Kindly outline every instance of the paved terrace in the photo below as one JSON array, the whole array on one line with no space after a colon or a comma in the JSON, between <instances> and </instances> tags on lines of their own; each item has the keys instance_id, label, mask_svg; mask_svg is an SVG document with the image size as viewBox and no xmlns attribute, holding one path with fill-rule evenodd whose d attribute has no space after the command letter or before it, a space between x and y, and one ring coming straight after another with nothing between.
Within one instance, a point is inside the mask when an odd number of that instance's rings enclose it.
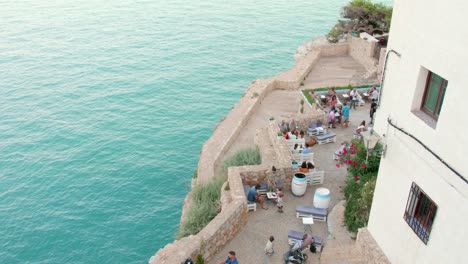
<instances>
[{"instance_id":1,"label":"paved terrace","mask_svg":"<svg viewBox=\"0 0 468 264\"><path fill-rule=\"evenodd\" d=\"M351 139L355 129L362 120L370 121L368 115L370 104L366 105L350 111L350 128L343 128L329 129L337 134L337 142L323 145L317 145L312 148L315 155L315 162L318 168L326 171L324 185L309 186L305 196L297 198L292 195L290 189L285 190L285 206L283 214L278 213L272 202L268 202L269 210L262 210L259 205L256 212L249 212L247 224L234 239L227 244L213 259L212 263L217 263L226 257L228 251L232 250L237 251L239 262L247 264L255 263L281 263L282 255L288 250L287 237L288 230L304 231L304 227L301 219L297 219L295 215L295 209L297 205L312 205L315 189L319 187L326 187L331 191L330 212L328 223L316 221L312 228L313 234L323 236L325 245L322 254L313 254L309 252L309 263L360 263L358 258L351 256L354 241L350 239L348 233L343 226L342 214L343 210L342 204L332 211L332 208L344 198L340 188L344 185L346 169L336 167L336 161L332 160L332 155L339 147L341 142ZM269 95L262 104L261 108L252 118L247 126L245 133L253 133L249 130L259 126L268 124L268 119L272 113L267 109L274 108L276 100L282 96L291 102L290 108L282 108L292 111L299 108L299 102L295 103L292 98L298 96L296 101L300 99L300 94L296 91L289 92L285 91L275 91ZM270 235L275 237L274 247L277 252L273 257L267 257L263 252L264 247ZM243 147L248 145L252 146L254 135L239 137L238 142ZM277 112L281 116L287 117L288 112Z\"/></svg>"},{"instance_id":2,"label":"paved terrace","mask_svg":"<svg viewBox=\"0 0 468 264\"><path fill-rule=\"evenodd\" d=\"M344 56L339 56L321 57L319 61L305 79L304 83L304 87L311 88L316 88L334 86L360 85L377 83L377 79L373 78L366 78L367 70L349 55Z\"/></svg>"}]
</instances>

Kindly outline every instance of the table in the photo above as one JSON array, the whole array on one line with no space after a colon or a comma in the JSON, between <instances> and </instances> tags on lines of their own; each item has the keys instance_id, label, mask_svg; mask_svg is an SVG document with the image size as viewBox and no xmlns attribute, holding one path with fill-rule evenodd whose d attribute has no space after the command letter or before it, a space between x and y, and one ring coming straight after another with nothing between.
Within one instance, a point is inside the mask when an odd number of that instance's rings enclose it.
<instances>
[{"instance_id":1,"label":"table","mask_svg":"<svg viewBox=\"0 0 468 264\"><path fill-rule=\"evenodd\" d=\"M369 94L365 92L364 94L363 92L363 98L364 100L369 101Z\"/></svg>"},{"instance_id":2,"label":"table","mask_svg":"<svg viewBox=\"0 0 468 264\"><path fill-rule=\"evenodd\" d=\"M313 218L304 218L306 217L302 218L303 223L305 227L304 228L304 233L308 234L307 233L307 230L309 230L311 235L312 233L312 229L311 229L313 224L314 224Z\"/></svg>"},{"instance_id":3,"label":"table","mask_svg":"<svg viewBox=\"0 0 468 264\"><path fill-rule=\"evenodd\" d=\"M267 192L266 195L267 195L267 199L270 200L275 199L277 198L277 194L274 192Z\"/></svg>"}]
</instances>

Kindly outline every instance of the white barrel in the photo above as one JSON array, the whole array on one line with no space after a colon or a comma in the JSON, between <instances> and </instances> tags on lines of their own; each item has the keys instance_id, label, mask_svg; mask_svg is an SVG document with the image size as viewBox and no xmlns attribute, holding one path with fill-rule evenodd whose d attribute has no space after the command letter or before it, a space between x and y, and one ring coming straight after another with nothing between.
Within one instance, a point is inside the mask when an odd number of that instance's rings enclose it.
<instances>
[{"instance_id":1,"label":"white barrel","mask_svg":"<svg viewBox=\"0 0 468 264\"><path fill-rule=\"evenodd\" d=\"M314 207L319 208L327 209L329 207L330 197L330 193L329 189L325 188L317 188L315 192L314 197L313 203Z\"/></svg>"},{"instance_id":2,"label":"white barrel","mask_svg":"<svg viewBox=\"0 0 468 264\"><path fill-rule=\"evenodd\" d=\"M302 196L305 194L307 185L306 176L305 174L301 173L295 173L291 184L292 191L293 195L298 196Z\"/></svg>"}]
</instances>

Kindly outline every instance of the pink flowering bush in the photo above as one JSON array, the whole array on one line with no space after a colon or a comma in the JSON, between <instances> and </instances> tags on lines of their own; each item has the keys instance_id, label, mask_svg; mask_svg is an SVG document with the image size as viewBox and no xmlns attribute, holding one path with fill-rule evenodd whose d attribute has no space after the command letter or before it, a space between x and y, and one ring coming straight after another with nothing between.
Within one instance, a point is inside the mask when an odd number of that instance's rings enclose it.
<instances>
[{"instance_id":1,"label":"pink flowering bush","mask_svg":"<svg viewBox=\"0 0 468 264\"><path fill-rule=\"evenodd\" d=\"M362 141L356 140L352 140L354 141L342 143L342 147L339 152L340 156L337 165L338 168L342 165L346 166L347 176L343 190L346 201L345 216L345 223L349 231L356 232L360 228L366 226L368 221L378 171L380 162L380 156L369 156L366 162L367 151ZM376 148L381 148L381 145L377 145Z\"/></svg>"}]
</instances>

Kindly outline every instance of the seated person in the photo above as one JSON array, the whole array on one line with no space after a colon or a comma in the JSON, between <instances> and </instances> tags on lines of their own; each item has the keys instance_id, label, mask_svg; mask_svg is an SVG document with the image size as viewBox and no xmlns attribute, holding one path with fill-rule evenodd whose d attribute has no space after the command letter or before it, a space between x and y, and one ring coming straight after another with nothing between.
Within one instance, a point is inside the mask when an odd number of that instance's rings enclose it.
<instances>
[{"instance_id":1,"label":"seated person","mask_svg":"<svg viewBox=\"0 0 468 264\"><path fill-rule=\"evenodd\" d=\"M302 151L302 154L307 154L311 153L311 149L309 145L308 144L307 142L305 145L305 147Z\"/></svg>"},{"instance_id":2,"label":"seated person","mask_svg":"<svg viewBox=\"0 0 468 264\"><path fill-rule=\"evenodd\" d=\"M309 172L306 161L303 161L299 169L299 171L303 173L307 173Z\"/></svg>"},{"instance_id":3,"label":"seated person","mask_svg":"<svg viewBox=\"0 0 468 264\"><path fill-rule=\"evenodd\" d=\"M364 119L357 128L356 131L357 134L359 134L364 131L366 131L366 124Z\"/></svg>"},{"instance_id":4,"label":"seated person","mask_svg":"<svg viewBox=\"0 0 468 264\"><path fill-rule=\"evenodd\" d=\"M302 148L298 146L300 145L296 143L294 146L293 151L292 149L292 154L300 154L302 152Z\"/></svg>"},{"instance_id":5,"label":"seated person","mask_svg":"<svg viewBox=\"0 0 468 264\"><path fill-rule=\"evenodd\" d=\"M258 194L258 190L259 190L261 186L258 184L256 185L251 187L248 193L247 198L248 202L253 203L257 201L259 202L262 208L263 209L267 210L268 208L264 206L263 196L262 198L262 196Z\"/></svg>"},{"instance_id":6,"label":"seated person","mask_svg":"<svg viewBox=\"0 0 468 264\"><path fill-rule=\"evenodd\" d=\"M305 137L305 132L301 130L299 133L299 137L297 138L301 139L304 139Z\"/></svg>"},{"instance_id":7,"label":"seated person","mask_svg":"<svg viewBox=\"0 0 468 264\"><path fill-rule=\"evenodd\" d=\"M309 248L310 245L314 242L312 236L309 234L304 234L302 241L301 250L303 250Z\"/></svg>"},{"instance_id":8,"label":"seated person","mask_svg":"<svg viewBox=\"0 0 468 264\"><path fill-rule=\"evenodd\" d=\"M310 162L307 162L307 167L309 171L314 170L315 170L315 166Z\"/></svg>"},{"instance_id":9,"label":"seated person","mask_svg":"<svg viewBox=\"0 0 468 264\"><path fill-rule=\"evenodd\" d=\"M297 139L297 136L291 132L288 132L287 134L288 138L286 139Z\"/></svg>"},{"instance_id":10,"label":"seated person","mask_svg":"<svg viewBox=\"0 0 468 264\"><path fill-rule=\"evenodd\" d=\"M288 126L287 125L285 121L286 120L282 120L281 124L279 126L280 130L283 134L287 133Z\"/></svg>"}]
</instances>

